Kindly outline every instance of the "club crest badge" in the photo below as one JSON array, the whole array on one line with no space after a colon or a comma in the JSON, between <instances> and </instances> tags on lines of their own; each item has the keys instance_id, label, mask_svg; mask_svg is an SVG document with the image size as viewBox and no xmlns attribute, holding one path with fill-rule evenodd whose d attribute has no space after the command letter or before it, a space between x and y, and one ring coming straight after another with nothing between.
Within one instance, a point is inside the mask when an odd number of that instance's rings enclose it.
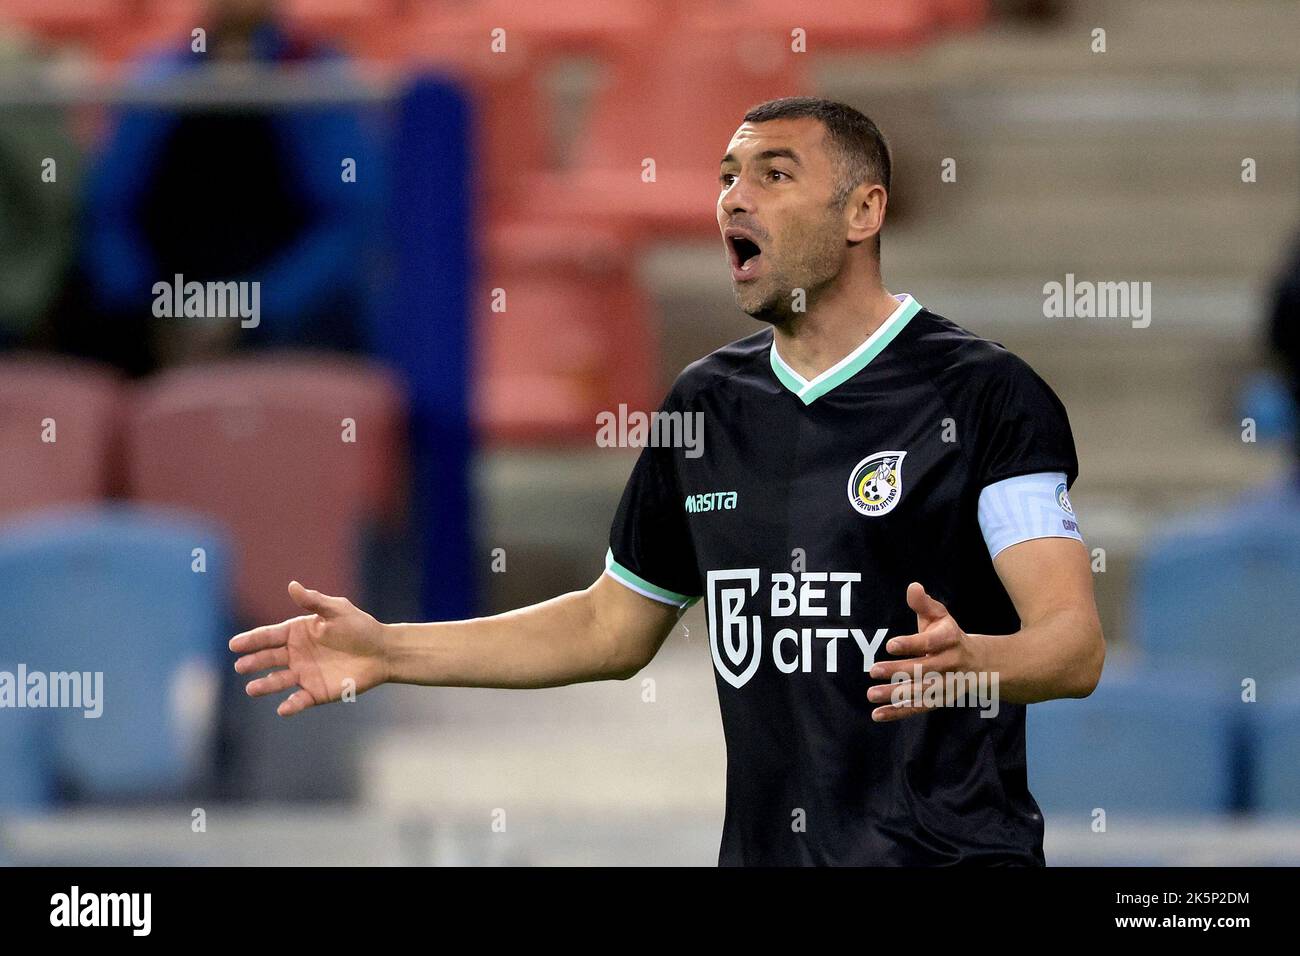
<instances>
[{"instance_id":1,"label":"club crest badge","mask_svg":"<svg viewBox=\"0 0 1300 956\"><path fill-rule=\"evenodd\" d=\"M906 455L906 451L885 451L872 454L857 464L850 475L847 489L849 500L854 509L863 515L875 517L887 514L897 505L903 490L902 464Z\"/></svg>"}]
</instances>

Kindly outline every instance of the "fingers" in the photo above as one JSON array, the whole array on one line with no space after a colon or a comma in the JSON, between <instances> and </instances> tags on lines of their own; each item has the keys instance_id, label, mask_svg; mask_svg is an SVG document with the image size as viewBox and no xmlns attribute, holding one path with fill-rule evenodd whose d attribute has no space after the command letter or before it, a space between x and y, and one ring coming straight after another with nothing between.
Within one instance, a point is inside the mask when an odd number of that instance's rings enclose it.
<instances>
[{"instance_id":1,"label":"fingers","mask_svg":"<svg viewBox=\"0 0 1300 956\"><path fill-rule=\"evenodd\" d=\"M289 717L317 704L310 694L301 688L296 687L297 679L291 670L278 670L264 677L250 682L245 689L248 695L254 697L261 697L290 688L297 688L277 708L277 714L283 717Z\"/></svg>"},{"instance_id":2,"label":"fingers","mask_svg":"<svg viewBox=\"0 0 1300 956\"><path fill-rule=\"evenodd\" d=\"M897 673L904 673L914 678L918 666L922 677L928 674L943 674L955 668L958 662L955 655L942 653L921 658L910 658L888 661L879 661L873 664L868 675L873 679L889 680Z\"/></svg>"},{"instance_id":3,"label":"fingers","mask_svg":"<svg viewBox=\"0 0 1300 956\"><path fill-rule=\"evenodd\" d=\"M924 704L913 704L910 696L895 703L889 703L875 708L872 712L872 720L876 722L894 722L923 714L940 708L934 705Z\"/></svg>"},{"instance_id":4,"label":"fingers","mask_svg":"<svg viewBox=\"0 0 1300 956\"><path fill-rule=\"evenodd\" d=\"M245 690L249 696L259 697L274 693L296 686L297 680L293 672L286 670L278 670L248 683Z\"/></svg>"},{"instance_id":5,"label":"fingers","mask_svg":"<svg viewBox=\"0 0 1300 956\"><path fill-rule=\"evenodd\" d=\"M299 689L283 701L277 708L277 714L283 717L290 717L316 704L306 691Z\"/></svg>"},{"instance_id":6,"label":"fingers","mask_svg":"<svg viewBox=\"0 0 1300 956\"><path fill-rule=\"evenodd\" d=\"M227 643L230 651L245 654L269 648L286 646L291 625L300 618L295 618L276 624L259 627L236 635Z\"/></svg>"},{"instance_id":7,"label":"fingers","mask_svg":"<svg viewBox=\"0 0 1300 956\"><path fill-rule=\"evenodd\" d=\"M943 700L926 700L924 684L914 679L873 686L867 690L868 701L881 705L874 708L871 713L873 721L878 722L897 721L946 706L948 702Z\"/></svg>"},{"instance_id":8,"label":"fingers","mask_svg":"<svg viewBox=\"0 0 1300 956\"><path fill-rule=\"evenodd\" d=\"M912 582L907 589L907 605L918 615L918 630L922 629L925 624L948 615L946 607L940 602L929 596L924 587L918 582Z\"/></svg>"},{"instance_id":9,"label":"fingers","mask_svg":"<svg viewBox=\"0 0 1300 956\"><path fill-rule=\"evenodd\" d=\"M288 648L282 646L265 649L254 653L244 655L236 659L234 667L237 673L244 674L287 666L289 662L289 655Z\"/></svg>"},{"instance_id":10,"label":"fingers","mask_svg":"<svg viewBox=\"0 0 1300 956\"><path fill-rule=\"evenodd\" d=\"M345 609L349 603L345 598L326 595L320 592L306 588L295 580L290 582L288 589L290 597L303 609L326 618L335 617Z\"/></svg>"},{"instance_id":11,"label":"fingers","mask_svg":"<svg viewBox=\"0 0 1300 956\"><path fill-rule=\"evenodd\" d=\"M931 624L916 634L898 636L889 640L885 646L886 652L894 656L917 657L937 654L954 646L960 641L961 633L951 618L946 618Z\"/></svg>"}]
</instances>

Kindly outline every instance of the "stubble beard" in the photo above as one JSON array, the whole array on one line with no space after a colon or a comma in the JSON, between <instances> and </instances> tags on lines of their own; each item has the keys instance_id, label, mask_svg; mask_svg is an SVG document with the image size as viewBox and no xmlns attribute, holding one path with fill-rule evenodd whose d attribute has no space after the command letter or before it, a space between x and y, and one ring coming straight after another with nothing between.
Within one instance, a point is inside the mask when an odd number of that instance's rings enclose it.
<instances>
[{"instance_id":1,"label":"stubble beard","mask_svg":"<svg viewBox=\"0 0 1300 956\"><path fill-rule=\"evenodd\" d=\"M814 250L789 273L782 270L774 270L771 276L757 280L752 288L733 283L734 298L739 308L754 319L780 327L811 308L824 288L835 279L842 264L842 256L836 256L836 246L828 241L824 246ZM795 312L795 290L803 290L802 310Z\"/></svg>"}]
</instances>

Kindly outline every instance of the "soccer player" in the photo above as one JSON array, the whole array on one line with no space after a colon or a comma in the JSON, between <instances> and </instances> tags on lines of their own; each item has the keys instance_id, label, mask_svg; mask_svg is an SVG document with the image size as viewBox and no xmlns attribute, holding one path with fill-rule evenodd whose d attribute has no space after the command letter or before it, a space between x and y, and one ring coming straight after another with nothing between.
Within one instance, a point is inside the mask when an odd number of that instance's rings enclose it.
<instances>
[{"instance_id":1,"label":"soccer player","mask_svg":"<svg viewBox=\"0 0 1300 956\"><path fill-rule=\"evenodd\" d=\"M763 328L689 366L677 379L660 412L662 422L701 415L704 453L653 443L642 450L614 518L605 571L589 588L498 616L455 622L383 625L347 601L290 584L290 595L308 614L234 637L238 673L280 668L249 683L254 697L296 688L277 710L283 717L340 697L345 678L360 692L384 682L524 688L630 677L647 666L687 605L704 600L728 754L726 811L719 864L1043 864L1043 820L1026 782L1025 704L1092 693L1105 656L1087 554L1067 494L1078 468L1066 411L1051 390L1019 357L882 286L879 251L890 185L889 149L874 122L846 105L802 96L765 103L749 111L722 156L717 216L737 302Z\"/></svg>"}]
</instances>

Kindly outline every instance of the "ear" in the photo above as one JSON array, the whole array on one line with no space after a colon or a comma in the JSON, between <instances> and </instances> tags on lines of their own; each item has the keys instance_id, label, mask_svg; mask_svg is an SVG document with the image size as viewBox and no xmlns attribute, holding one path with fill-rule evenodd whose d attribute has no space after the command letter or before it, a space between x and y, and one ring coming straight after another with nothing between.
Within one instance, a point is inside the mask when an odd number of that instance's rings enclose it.
<instances>
[{"instance_id":1,"label":"ear","mask_svg":"<svg viewBox=\"0 0 1300 956\"><path fill-rule=\"evenodd\" d=\"M847 231L846 239L851 243L860 243L870 239L881 231L883 225L887 200L887 193L882 185L864 183L855 188L846 201Z\"/></svg>"}]
</instances>

